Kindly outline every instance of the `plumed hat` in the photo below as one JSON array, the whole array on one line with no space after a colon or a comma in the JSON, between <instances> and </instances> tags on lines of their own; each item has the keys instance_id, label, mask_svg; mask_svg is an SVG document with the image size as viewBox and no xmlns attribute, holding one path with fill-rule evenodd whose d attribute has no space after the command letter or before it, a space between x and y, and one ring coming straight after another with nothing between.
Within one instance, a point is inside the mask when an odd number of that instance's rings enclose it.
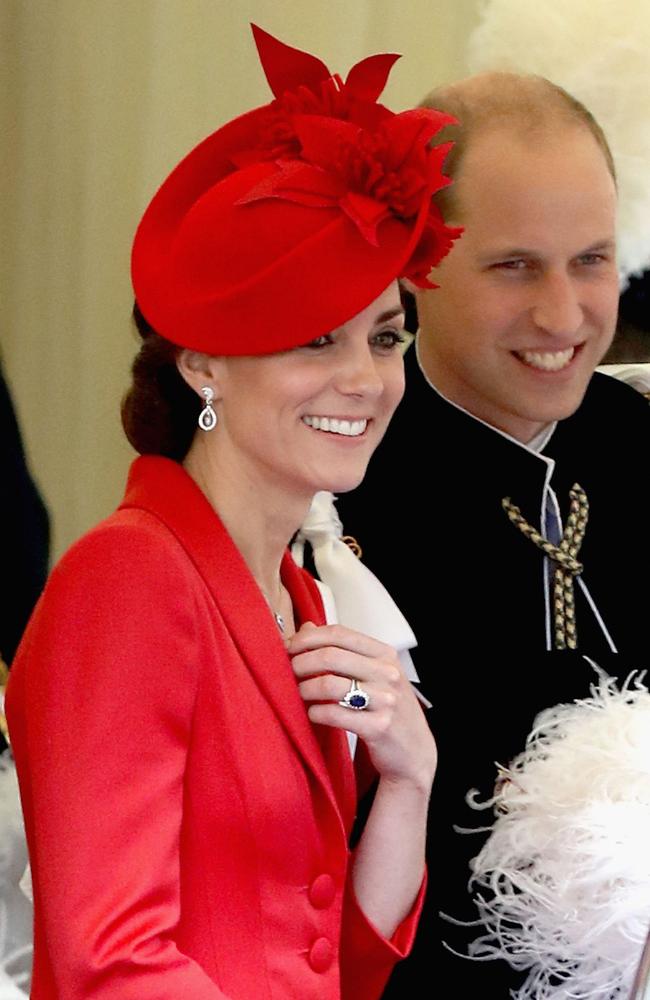
<instances>
[{"instance_id":1,"label":"plumed hat","mask_svg":"<svg viewBox=\"0 0 650 1000\"><path fill-rule=\"evenodd\" d=\"M370 56L352 68L344 82L315 57L288 46L253 25L259 56L275 99L225 124L190 152L163 183L146 210L137 231L132 252L132 279L138 305L151 327L177 345L212 354L239 355L269 353L301 345L340 326L370 304L397 277L407 277L421 287L432 287L427 274L449 250L460 231L446 227L431 196L448 183L441 168L450 144L430 148L430 139L453 118L426 108L395 114L377 102L397 55Z\"/></svg>"}]
</instances>

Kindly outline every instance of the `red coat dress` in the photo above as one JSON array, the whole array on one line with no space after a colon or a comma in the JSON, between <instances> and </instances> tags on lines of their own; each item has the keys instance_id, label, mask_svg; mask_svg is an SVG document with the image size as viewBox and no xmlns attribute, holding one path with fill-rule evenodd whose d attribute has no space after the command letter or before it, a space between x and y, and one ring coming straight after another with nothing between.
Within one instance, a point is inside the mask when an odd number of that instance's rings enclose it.
<instances>
[{"instance_id":1,"label":"red coat dress","mask_svg":"<svg viewBox=\"0 0 650 1000\"><path fill-rule=\"evenodd\" d=\"M164 458L146 457L135 461L120 509L77 543L56 567L29 626L13 668L7 696L7 711L21 788L35 893L34 1000L335 1000L373 1000L379 996L394 962L409 950L421 901L389 942L366 921L351 890L348 838L355 811L354 776L344 733L310 725L279 632L245 563L207 500L180 465ZM317 588L286 554L282 577L292 596L298 621L324 621Z\"/></svg>"}]
</instances>

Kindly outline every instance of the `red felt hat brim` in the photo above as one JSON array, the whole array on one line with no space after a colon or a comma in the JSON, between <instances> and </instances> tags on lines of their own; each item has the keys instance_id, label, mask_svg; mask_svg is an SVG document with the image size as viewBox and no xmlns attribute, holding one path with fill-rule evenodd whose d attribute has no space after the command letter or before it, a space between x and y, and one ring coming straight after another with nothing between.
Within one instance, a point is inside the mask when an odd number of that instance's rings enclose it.
<instances>
[{"instance_id":1,"label":"red felt hat brim","mask_svg":"<svg viewBox=\"0 0 650 1000\"><path fill-rule=\"evenodd\" d=\"M277 92L290 87L284 95L227 123L200 143L178 164L153 197L136 232L132 254L132 278L137 301L145 318L157 332L177 345L212 354L236 355L269 353L302 345L341 326L375 300L394 279L407 275L426 288L428 271L445 254L460 231L445 228L430 199L445 183L441 155L427 148L431 137L449 118L427 110L396 115L375 102L395 57L376 56L357 64L344 85L319 60L284 45L257 29L256 39L262 63Z\"/></svg>"},{"instance_id":2,"label":"red felt hat brim","mask_svg":"<svg viewBox=\"0 0 650 1000\"><path fill-rule=\"evenodd\" d=\"M236 355L269 353L302 345L338 327L369 305L403 270L419 238L428 213L425 203L418 219L406 224L392 215L379 224L380 246L372 246L340 207L316 208L272 198L241 204L241 198L278 167L266 161L233 173L209 188L189 209L186 200L173 195L176 182L182 192L188 179L180 176L157 196L166 201L167 213L155 205L151 225L145 214L134 246L134 268L138 274L136 288L140 308L152 327L177 345L213 354ZM147 263L146 271L137 263L141 256ZM196 170L195 164L185 161L188 169Z\"/></svg>"}]
</instances>

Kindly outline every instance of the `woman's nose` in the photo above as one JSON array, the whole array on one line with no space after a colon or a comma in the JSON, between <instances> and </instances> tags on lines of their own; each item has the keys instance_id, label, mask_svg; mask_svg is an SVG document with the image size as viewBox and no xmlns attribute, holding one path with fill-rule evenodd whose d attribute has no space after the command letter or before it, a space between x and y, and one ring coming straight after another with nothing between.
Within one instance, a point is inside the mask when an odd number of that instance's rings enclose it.
<instances>
[{"instance_id":1,"label":"woman's nose","mask_svg":"<svg viewBox=\"0 0 650 1000\"><path fill-rule=\"evenodd\" d=\"M345 395L372 396L378 396L383 390L384 384L378 369L377 361L369 345L363 347L350 349L342 359L336 374L336 388Z\"/></svg>"}]
</instances>

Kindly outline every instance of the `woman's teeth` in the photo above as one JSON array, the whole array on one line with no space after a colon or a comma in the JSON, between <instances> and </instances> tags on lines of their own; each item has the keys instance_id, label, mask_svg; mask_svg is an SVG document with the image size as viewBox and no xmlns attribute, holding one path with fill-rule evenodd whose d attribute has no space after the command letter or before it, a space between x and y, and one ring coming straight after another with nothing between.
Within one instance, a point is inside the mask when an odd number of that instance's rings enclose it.
<instances>
[{"instance_id":1,"label":"woman's teeth","mask_svg":"<svg viewBox=\"0 0 650 1000\"><path fill-rule=\"evenodd\" d=\"M368 419L352 420L313 416L302 416L303 422L314 429L331 433L347 436L359 436L366 430Z\"/></svg>"},{"instance_id":2,"label":"woman's teeth","mask_svg":"<svg viewBox=\"0 0 650 1000\"><path fill-rule=\"evenodd\" d=\"M515 352L520 359L530 366L545 371L558 371L567 366L572 359L575 353L575 347L571 347L562 351L554 352L541 352L527 351Z\"/></svg>"}]
</instances>

